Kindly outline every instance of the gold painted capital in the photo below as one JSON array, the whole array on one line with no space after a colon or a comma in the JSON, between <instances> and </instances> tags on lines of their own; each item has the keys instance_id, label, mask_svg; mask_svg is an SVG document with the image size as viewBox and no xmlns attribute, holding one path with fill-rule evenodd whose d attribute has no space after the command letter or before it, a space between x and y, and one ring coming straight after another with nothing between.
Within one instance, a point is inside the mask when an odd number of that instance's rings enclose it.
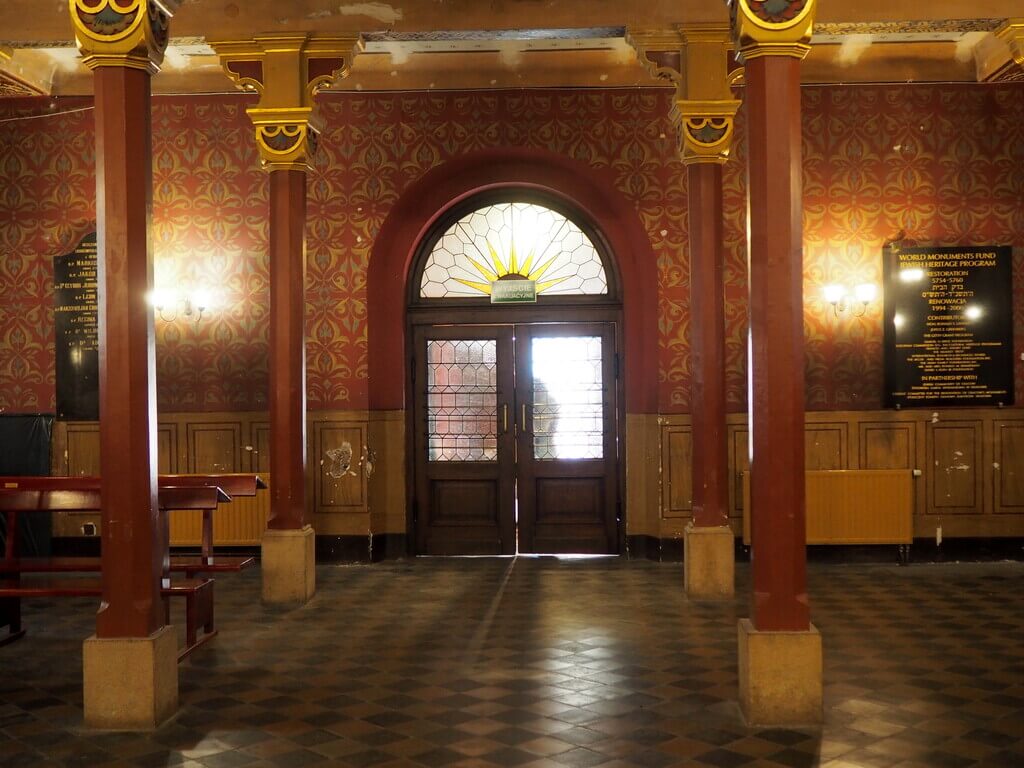
<instances>
[{"instance_id":1,"label":"gold painted capital","mask_svg":"<svg viewBox=\"0 0 1024 768\"><path fill-rule=\"evenodd\" d=\"M700 101L696 100L677 100L674 106L679 118L680 148L682 162L687 165L699 163L724 163L728 160L732 145L736 113L740 105L739 100Z\"/></svg>"},{"instance_id":2,"label":"gold painted capital","mask_svg":"<svg viewBox=\"0 0 1024 768\"><path fill-rule=\"evenodd\" d=\"M170 19L180 4L180 0L68 0L77 45L85 63L90 69L105 66L126 67L145 70L152 74L158 72L168 43Z\"/></svg>"},{"instance_id":3,"label":"gold painted capital","mask_svg":"<svg viewBox=\"0 0 1024 768\"><path fill-rule=\"evenodd\" d=\"M679 135L679 152L684 163L724 163L728 158L732 142L734 119L740 102L734 99L730 87L730 52L732 48L730 29L727 24L681 24L669 30L653 31L627 30L627 38L653 76L671 80L677 86L673 114Z\"/></svg>"},{"instance_id":4,"label":"gold painted capital","mask_svg":"<svg viewBox=\"0 0 1024 768\"><path fill-rule=\"evenodd\" d=\"M738 57L744 61L766 56L785 56L803 59L810 50L809 44L818 0L728 0L732 24L732 30L736 43Z\"/></svg>"},{"instance_id":5,"label":"gold painted capital","mask_svg":"<svg viewBox=\"0 0 1024 768\"><path fill-rule=\"evenodd\" d=\"M259 102L246 110L254 125L256 142L263 165L267 170L309 170L321 127L314 96L320 91L348 73L355 55L362 48L359 36L317 36L309 34L274 34L238 41L210 41L226 74L240 89L258 94Z\"/></svg>"}]
</instances>

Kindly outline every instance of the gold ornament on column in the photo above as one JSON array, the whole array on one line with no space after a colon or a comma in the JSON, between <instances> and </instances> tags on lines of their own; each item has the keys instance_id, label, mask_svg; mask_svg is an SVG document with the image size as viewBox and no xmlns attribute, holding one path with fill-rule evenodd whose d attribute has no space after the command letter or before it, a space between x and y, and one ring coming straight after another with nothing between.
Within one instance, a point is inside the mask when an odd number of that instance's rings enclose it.
<instances>
[{"instance_id":1,"label":"gold ornament on column","mask_svg":"<svg viewBox=\"0 0 1024 768\"><path fill-rule=\"evenodd\" d=\"M738 108L738 102L720 101L705 102L690 100L679 100L675 106L680 116L679 126L681 147L681 156L684 164L699 162L710 162L723 163L727 161L732 145L735 114Z\"/></svg>"},{"instance_id":2,"label":"gold ornament on column","mask_svg":"<svg viewBox=\"0 0 1024 768\"><path fill-rule=\"evenodd\" d=\"M359 36L342 36L322 37L305 34L260 35L252 40L209 42L220 58L224 71L240 89L257 93L260 102L246 110L254 125L256 142L263 165L267 170L309 170L322 124L314 99L319 91L348 73L354 56L362 48Z\"/></svg>"},{"instance_id":3,"label":"gold ornament on column","mask_svg":"<svg viewBox=\"0 0 1024 768\"><path fill-rule=\"evenodd\" d=\"M732 46L729 27L722 24L687 24L668 30L627 30L627 40L637 52L641 62L653 77L669 80L677 87L673 115L678 131L680 157L684 163L724 163L728 158L732 144L734 120L740 102L733 98L729 83L729 52Z\"/></svg>"},{"instance_id":4,"label":"gold ornament on column","mask_svg":"<svg viewBox=\"0 0 1024 768\"><path fill-rule=\"evenodd\" d=\"M103 66L127 67L145 70L152 74L159 71L168 41L170 19L180 4L180 0L68 0L77 44L86 65L91 69Z\"/></svg>"},{"instance_id":5,"label":"gold ornament on column","mask_svg":"<svg viewBox=\"0 0 1024 768\"><path fill-rule=\"evenodd\" d=\"M732 21L732 28L736 39L738 57L744 61L761 56L789 56L800 59L805 57L810 48L809 44L818 0L727 0Z\"/></svg>"}]
</instances>

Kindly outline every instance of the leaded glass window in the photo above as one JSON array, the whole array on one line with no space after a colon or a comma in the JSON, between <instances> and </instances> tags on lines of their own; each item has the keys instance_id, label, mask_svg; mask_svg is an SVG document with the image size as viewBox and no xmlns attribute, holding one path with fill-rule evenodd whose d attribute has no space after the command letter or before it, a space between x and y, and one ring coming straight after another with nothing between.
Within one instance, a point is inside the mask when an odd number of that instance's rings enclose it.
<instances>
[{"instance_id":1,"label":"leaded glass window","mask_svg":"<svg viewBox=\"0 0 1024 768\"><path fill-rule=\"evenodd\" d=\"M592 241L576 224L557 211L536 204L508 202L487 206L470 212L451 225L438 240L427 257L420 284L420 298L479 297L491 295L493 282L515 278L534 281L537 295L608 295L608 281L602 260Z\"/></svg>"}]
</instances>

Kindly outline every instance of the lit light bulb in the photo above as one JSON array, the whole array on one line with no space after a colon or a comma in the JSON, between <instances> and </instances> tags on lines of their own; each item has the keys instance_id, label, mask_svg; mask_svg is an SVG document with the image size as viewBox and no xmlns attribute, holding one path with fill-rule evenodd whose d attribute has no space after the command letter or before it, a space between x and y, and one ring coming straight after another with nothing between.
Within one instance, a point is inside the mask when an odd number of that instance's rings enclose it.
<instances>
[{"instance_id":1,"label":"lit light bulb","mask_svg":"<svg viewBox=\"0 0 1024 768\"><path fill-rule=\"evenodd\" d=\"M824 286L823 291L824 297L826 301L833 305L837 304L843 299L846 294L846 290L845 286L838 284L832 284Z\"/></svg>"},{"instance_id":2,"label":"lit light bulb","mask_svg":"<svg viewBox=\"0 0 1024 768\"><path fill-rule=\"evenodd\" d=\"M976 305L969 305L964 311L965 317L970 320L977 320L982 316L983 312L982 308Z\"/></svg>"},{"instance_id":3,"label":"lit light bulb","mask_svg":"<svg viewBox=\"0 0 1024 768\"><path fill-rule=\"evenodd\" d=\"M877 289L875 285L870 283L865 283L856 286L854 291L857 301L866 304L874 300L877 294Z\"/></svg>"},{"instance_id":4,"label":"lit light bulb","mask_svg":"<svg viewBox=\"0 0 1024 768\"><path fill-rule=\"evenodd\" d=\"M177 298L175 293L171 290L166 288L156 288L148 294L147 299L152 306L159 311L164 308L172 306L176 303Z\"/></svg>"},{"instance_id":5,"label":"lit light bulb","mask_svg":"<svg viewBox=\"0 0 1024 768\"><path fill-rule=\"evenodd\" d=\"M208 289L200 288L193 291L191 298L192 305L201 313L212 307L213 297L211 292Z\"/></svg>"}]
</instances>

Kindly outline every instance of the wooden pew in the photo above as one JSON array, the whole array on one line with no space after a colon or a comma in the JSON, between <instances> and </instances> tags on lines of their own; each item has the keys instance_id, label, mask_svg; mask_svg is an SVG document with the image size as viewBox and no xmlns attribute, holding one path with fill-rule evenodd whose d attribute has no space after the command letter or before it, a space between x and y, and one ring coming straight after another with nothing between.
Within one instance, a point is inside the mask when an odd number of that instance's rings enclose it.
<instances>
[{"instance_id":1,"label":"wooden pew","mask_svg":"<svg viewBox=\"0 0 1024 768\"><path fill-rule=\"evenodd\" d=\"M64 572L101 572L101 558L17 558L17 518L19 514L48 513L55 511L96 511L100 509L100 490L30 490L0 487L0 509L6 521L7 542L4 559L0 563L0 573L8 576L0 585L0 626L9 626L9 634L0 644L11 642L25 634L21 624L20 597L102 596L102 579L55 579L24 581L19 577L23 573ZM186 598L186 646L179 655L179 660L215 635L212 579L189 579L172 583L168 574L161 586L169 614L169 597L180 596ZM229 501L230 497L219 488L206 486L188 487L168 486L159 489L159 509L203 510L214 508L220 501ZM165 543L167 539L165 518L163 530ZM55 480L72 481L73 477ZM200 637L199 628L205 631Z\"/></svg>"},{"instance_id":2,"label":"wooden pew","mask_svg":"<svg viewBox=\"0 0 1024 768\"><path fill-rule=\"evenodd\" d=\"M210 572L230 572L242 570L255 564L254 556L217 556L214 552L213 523L215 507L202 509L202 526L201 551L199 557L179 555L171 557L170 567L173 572L183 572L188 578ZM258 490L267 488L266 484L259 475L251 473L227 473L211 475L192 475L166 474L158 476L158 487L162 489L172 487L183 488L218 487L230 497L253 497ZM79 491L100 489L100 478L96 476L59 477L0 476L0 490ZM90 508L69 508L55 511L100 511ZM176 511L177 507L165 505L162 500L161 509ZM186 511L196 507L182 507Z\"/></svg>"}]
</instances>

